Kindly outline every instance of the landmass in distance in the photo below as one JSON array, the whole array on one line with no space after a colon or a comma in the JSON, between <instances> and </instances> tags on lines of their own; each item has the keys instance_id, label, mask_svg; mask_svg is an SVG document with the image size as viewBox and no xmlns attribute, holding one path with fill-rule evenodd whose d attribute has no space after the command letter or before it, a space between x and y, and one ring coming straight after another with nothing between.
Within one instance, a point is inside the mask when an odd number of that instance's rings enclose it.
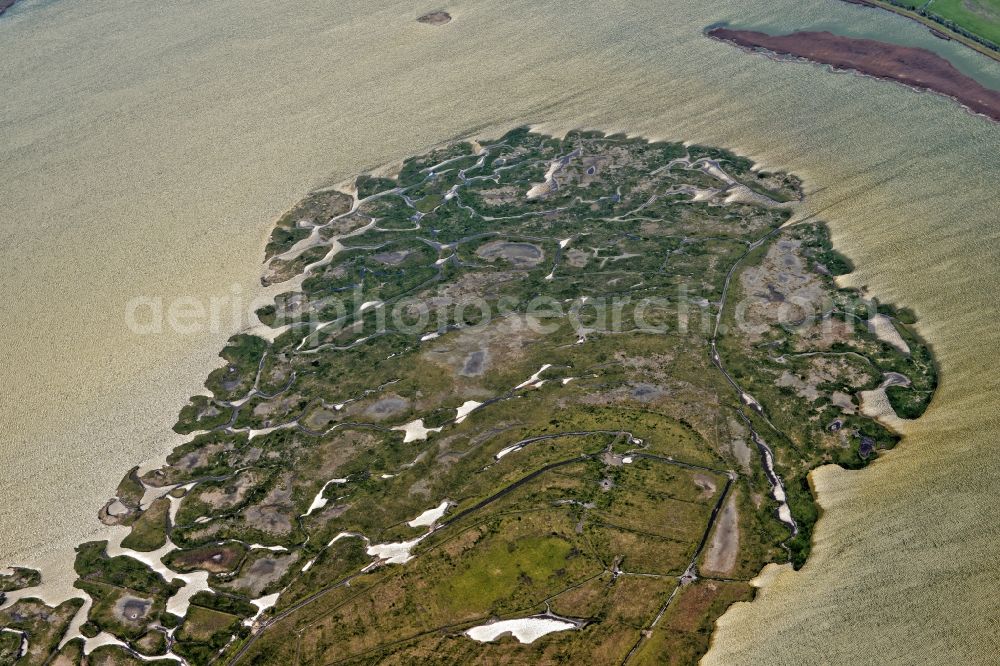
<instances>
[{"instance_id":1,"label":"landmass in distance","mask_svg":"<svg viewBox=\"0 0 1000 666\"><path fill-rule=\"evenodd\" d=\"M871 40L846 37L827 32L806 31L774 36L757 31L716 28L708 31L708 36L749 49L761 49L780 55L800 57L815 62L905 84L915 88L936 92L953 98L974 112L987 116L995 121L1000 121L1000 92L986 88L974 79L963 74L944 58L928 50Z\"/></svg>"},{"instance_id":2,"label":"landmass in distance","mask_svg":"<svg viewBox=\"0 0 1000 666\"><path fill-rule=\"evenodd\" d=\"M433 25L442 25L450 22L452 19L451 15L445 11L434 11L423 15L418 18L417 21L423 23Z\"/></svg>"}]
</instances>

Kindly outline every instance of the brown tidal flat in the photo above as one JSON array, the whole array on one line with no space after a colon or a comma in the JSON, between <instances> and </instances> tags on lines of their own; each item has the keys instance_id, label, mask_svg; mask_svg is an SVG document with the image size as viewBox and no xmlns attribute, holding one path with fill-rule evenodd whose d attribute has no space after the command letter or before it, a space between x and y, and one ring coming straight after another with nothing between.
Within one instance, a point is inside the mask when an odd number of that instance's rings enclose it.
<instances>
[{"instance_id":1,"label":"brown tidal flat","mask_svg":"<svg viewBox=\"0 0 1000 666\"><path fill-rule=\"evenodd\" d=\"M863 74L898 82L920 89L929 90L952 97L974 112L990 117L993 121L1000 121L1000 92L987 88L960 72L947 60L928 50L871 40L846 37L827 32L799 32L773 36L762 32L716 28L708 31L709 36L750 49L763 49L777 54L799 57L838 68L854 70Z\"/></svg>"}]
</instances>

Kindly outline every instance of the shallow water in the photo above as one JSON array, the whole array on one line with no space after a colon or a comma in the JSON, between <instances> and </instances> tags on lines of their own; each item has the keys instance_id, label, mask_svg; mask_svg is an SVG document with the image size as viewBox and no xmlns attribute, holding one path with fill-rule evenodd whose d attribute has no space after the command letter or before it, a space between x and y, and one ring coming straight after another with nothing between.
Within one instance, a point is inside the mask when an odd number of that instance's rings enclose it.
<instances>
[{"instance_id":1,"label":"shallow water","mask_svg":"<svg viewBox=\"0 0 1000 666\"><path fill-rule=\"evenodd\" d=\"M895 451L859 474L824 469L815 475L826 514L818 527L816 551L802 572L776 574L757 602L736 607L724 617L710 661L729 663L793 663L816 651L838 661L880 654L945 662L986 660L996 645L1000 507L991 494L1000 476L1000 402L993 359L1000 338L993 321L998 308L1000 128L936 96L807 64L775 62L702 37L703 27L718 22L777 30L849 27L852 33L934 48L986 82L1000 83L1000 66L931 36L925 29L888 14L829 0L725 2L578 2L567 12L558 4L449 2L455 21L441 28L416 24L413 19L437 4L302 1L289 6L239 0L155 4L24 0L0 20L0 362L3 396L0 423L0 562L42 565L53 597L70 589L64 566L75 543L101 534L94 515L128 467L160 458L179 440L168 430L185 397L198 391L225 338L237 328L226 311L214 331L136 335L125 326L125 306L134 296L251 297L257 294L263 245L273 219L306 191L463 135L489 135L526 122L555 132L580 126L720 145L803 176L810 195L805 207L832 222L836 241L860 266L854 281L887 300L914 307L941 363L944 382L931 409Z\"/></svg>"}]
</instances>

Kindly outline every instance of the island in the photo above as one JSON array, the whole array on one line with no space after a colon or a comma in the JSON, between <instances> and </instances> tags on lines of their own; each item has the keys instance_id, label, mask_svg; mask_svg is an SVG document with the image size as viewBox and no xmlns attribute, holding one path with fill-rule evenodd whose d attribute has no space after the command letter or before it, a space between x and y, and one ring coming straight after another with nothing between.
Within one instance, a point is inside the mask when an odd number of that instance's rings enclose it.
<instances>
[{"instance_id":1,"label":"island","mask_svg":"<svg viewBox=\"0 0 1000 666\"><path fill-rule=\"evenodd\" d=\"M100 519L130 528L120 543L97 541L80 545L75 563L81 597L53 610L26 596L0 610L0 648L34 663L137 664L162 659L192 664L459 663L694 663L706 651L716 619L734 602L753 599L755 575L769 562L803 566L819 514L808 472L825 463L858 469L898 442L902 419L920 417L932 398L938 377L929 349L914 331L914 314L837 285L852 264L836 252L823 223L793 217L803 191L799 179L717 148L578 130L558 138L520 128L491 141L460 141L309 195L279 219L267 245L263 280L282 292L257 314L259 325L232 337L199 394L184 407L174 429L188 437L157 469L128 471Z\"/></svg>"},{"instance_id":2,"label":"island","mask_svg":"<svg viewBox=\"0 0 1000 666\"><path fill-rule=\"evenodd\" d=\"M783 56L790 56L897 82L918 89L931 91L953 98L972 111L1000 122L1000 92L983 86L976 80L963 74L944 58L926 49L910 47L867 39L852 38L827 32L796 32L785 35L769 35L760 31L738 30L718 27L707 31L709 36L752 50L761 50Z\"/></svg>"},{"instance_id":3,"label":"island","mask_svg":"<svg viewBox=\"0 0 1000 666\"><path fill-rule=\"evenodd\" d=\"M451 15L445 11L432 11L417 18L417 22L433 25L442 25L450 22L452 19Z\"/></svg>"}]
</instances>

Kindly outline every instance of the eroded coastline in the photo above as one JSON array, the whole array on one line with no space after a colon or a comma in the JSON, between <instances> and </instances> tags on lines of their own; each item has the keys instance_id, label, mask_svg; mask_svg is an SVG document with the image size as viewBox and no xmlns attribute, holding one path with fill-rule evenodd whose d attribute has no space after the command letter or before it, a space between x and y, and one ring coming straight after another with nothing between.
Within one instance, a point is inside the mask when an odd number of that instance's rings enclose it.
<instances>
[{"instance_id":1,"label":"eroded coastline","mask_svg":"<svg viewBox=\"0 0 1000 666\"><path fill-rule=\"evenodd\" d=\"M881 388L888 373L906 374L910 382L889 403L914 417L923 411L937 380L927 349L908 327L911 317L836 287L833 277L850 271L819 224L784 226L801 191L796 178L752 169L752 163L722 150L579 132L560 140L518 130L495 142L461 143L407 161L394 177L359 177L347 190L316 193L281 219L268 248L268 280L291 288L258 314L270 334L236 336L205 385L213 395L192 397L175 429L193 436L156 471L127 474L102 518L132 528L122 546L98 542L82 545L76 561L80 585L94 600L78 638L62 642L62 655L165 655L203 664L228 648L227 658L285 658L294 623L343 604L345 591L370 590L345 611L361 622L364 605L385 594L405 600L370 619L360 640L337 621L317 629L338 636L333 643L305 643L320 661L327 649L367 656L388 650L413 656L445 652L457 659L488 658L516 648L507 641L480 643L460 633L500 617L515 627L553 608L566 628L516 647L527 661L601 650L623 657L687 649L694 658L706 648L704 632L730 602L753 596L748 580L768 561L803 563L817 513L804 478L818 463L860 467L896 439L863 413L855 393ZM524 305L540 292L579 306L607 296L660 297L653 319L670 333L646 331L636 302L625 302L619 329L575 326L564 316L545 334L535 330ZM410 329L378 329L379 312L408 300L437 305L437 318ZM491 324L468 319L458 306L475 297L491 304L512 297L516 306ZM474 587L497 576L508 582L468 608L450 608L464 575ZM812 323L784 318L789 303L825 305ZM440 593L430 618L413 616L410 608L428 587ZM614 589L643 607L626 611ZM334 307L345 290L354 292L341 313Z\"/></svg>"},{"instance_id":2,"label":"eroded coastline","mask_svg":"<svg viewBox=\"0 0 1000 666\"><path fill-rule=\"evenodd\" d=\"M809 61L901 83L914 88L930 91L953 98L970 110L1000 122L1000 91L990 89L960 72L944 58L926 49L898 45L874 40L853 38L826 32L796 32L785 35L771 35L757 31L732 29L720 27L708 30L708 36L752 50L762 50L780 55L802 58Z\"/></svg>"}]
</instances>

